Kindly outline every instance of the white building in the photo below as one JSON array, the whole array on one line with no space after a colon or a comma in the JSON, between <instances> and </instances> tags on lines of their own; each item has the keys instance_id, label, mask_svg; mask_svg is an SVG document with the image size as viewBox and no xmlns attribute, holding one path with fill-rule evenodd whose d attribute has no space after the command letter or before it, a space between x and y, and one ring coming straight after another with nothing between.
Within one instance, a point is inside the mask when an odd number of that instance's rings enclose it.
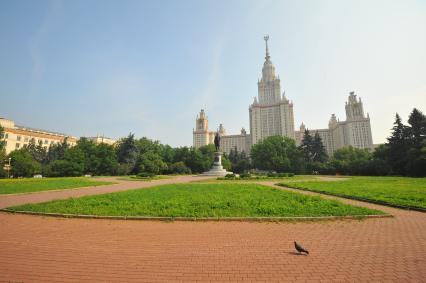
<instances>
[{"instance_id":1,"label":"white building","mask_svg":"<svg viewBox=\"0 0 426 283\"><path fill-rule=\"evenodd\" d=\"M287 99L284 91L281 95L281 88L279 76L275 75L275 68L270 59L268 47L268 41L269 37L265 35L266 51L265 61L262 70L262 77L258 82L258 97L254 98L254 102L249 106L250 130L250 135L243 128L241 134L233 135L226 135L221 123L219 130L221 137L221 145L222 151L229 153L231 149L235 149L249 153L252 145L262 140L267 137L277 135L293 138L299 145L303 137L306 128L303 122L299 131L294 131L294 126L293 103ZM361 148L373 149L373 145L369 115L365 116L362 102L360 98L358 100L354 92L350 92L348 100L346 103L346 121L338 121L334 114L331 117L328 128L320 129L310 129L310 132L313 136L317 131L322 139L325 148L330 157L336 149L347 146L351 146ZM202 109L196 120L196 128L193 132L193 145L197 148L201 146L213 143L215 132L209 131L208 126L208 118Z\"/></svg>"},{"instance_id":2,"label":"white building","mask_svg":"<svg viewBox=\"0 0 426 283\"><path fill-rule=\"evenodd\" d=\"M331 115L327 129L308 129L312 137L317 131L322 139L325 148L329 156L332 156L335 150L347 146L352 146L358 148L363 148L373 150L373 145L370 121L369 115L365 116L362 102L360 98L357 101L357 97L353 91L351 91L345 106L346 114L346 121L338 121L334 113ZM296 143L301 144L306 127L303 123L300 127L300 131L296 131Z\"/></svg>"},{"instance_id":3,"label":"white building","mask_svg":"<svg viewBox=\"0 0 426 283\"><path fill-rule=\"evenodd\" d=\"M67 143L71 146L75 145L77 141L77 138L60 133L38 129L31 128L29 127L16 125L14 121L4 118L0 118L0 124L4 129L4 134L0 138L6 142L6 147L5 149L7 154L14 150L19 149L29 144L33 139L36 145L41 144L44 148L48 149L51 144L58 143L62 143L66 137Z\"/></svg>"},{"instance_id":4,"label":"white building","mask_svg":"<svg viewBox=\"0 0 426 283\"><path fill-rule=\"evenodd\" d=\"M102 135L98 135L94 137L87 137L88 140L92 141L96 144L100 144L102 143L110 145L114 145L116 142L116 140L111 138L106 137Z\"/></svg>"},{"instance_id":5,"label":"white building","mask_svg":"<svg viewBox=\"0 0 426 283\"><path fill-rule=\"evenodd\" d=\"M275 68L271 61L267 44L269 37L265 36L266 48L266 52L265 61L262 70L262 77L258 83L258 98L255 98L253 103L249 108L251 140L253 145L267 137L277 135L286 136L295 139L294 128L293 104L285 97L285 93L281 94L280 78L275 75Z\"/></svg>"},{"instance_id":6,"label":"white building","mask_svg":"<svg viewBox=\"0 0 426 283\"><path fill-rule=\"evenodd\" d=\"M210 144L214 143L214 139L215 133L211 131L209 131L208 126L208 118L205 114L204 110L202 108L199 114L196 119L196 125L194 130L193 128L193 146L196 148Z\"/></svg>"},{"instance_id":7,"label":"white building","mask_svg":"<svg viewBox=\"0 0 426 283\"><path fill-rule=\"evenodd\" d=\"M22 148L27 145L33 140L36 145L41 144L45 149L49 149L49 145L57 143L62 143L67 138L67 145L73 146L77 144L78 138L61 133L54 132L46 130L37 129L24 126L16 125L14 121L4 118L0 118L0 125L4 128L4 132L0 139L5 141L6 145L5 149L7 155L14 150ZM97 144L102 143L113 145L116 141L116 140L102 136L98 135L94 137L87 137L87 139L92 141Z\"/></svg>"}]
</instances>

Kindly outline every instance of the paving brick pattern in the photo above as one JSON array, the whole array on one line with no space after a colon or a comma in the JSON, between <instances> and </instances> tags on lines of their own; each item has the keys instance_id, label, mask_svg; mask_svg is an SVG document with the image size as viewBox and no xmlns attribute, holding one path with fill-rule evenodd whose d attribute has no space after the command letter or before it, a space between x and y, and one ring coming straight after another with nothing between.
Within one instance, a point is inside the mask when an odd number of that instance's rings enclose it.
<instances>
[{"instance_id":1,"label":"paving brick pattern","mask_svg":"<svg viewBox=\"0 0 426 283\"><path fill-rule=\"evenodd\" d=\"M176 222L68 219L0 213L0 281L25 282L203 282L211 281L284 282L426 282L426 214L402 210L348 200L342 201L374 208L394 214L394 218L334 221L288 223L210 222ZM296 238L311 252L309 256L297 255L294 251L293 242Z\"/></svg>"}]
</instances>

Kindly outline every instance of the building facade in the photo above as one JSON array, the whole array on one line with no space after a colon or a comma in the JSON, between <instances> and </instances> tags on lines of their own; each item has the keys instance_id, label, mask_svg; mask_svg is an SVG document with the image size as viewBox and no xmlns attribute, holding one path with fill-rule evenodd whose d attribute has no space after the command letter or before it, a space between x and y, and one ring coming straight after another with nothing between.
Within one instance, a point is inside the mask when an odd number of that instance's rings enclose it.
<instances>
[{"instance_id":1,"label":"building facade","mask_svg":"<svg viewBox=\"0 0 426 283\"><path fill-rule=\"evenodd\" d=\"M98 135L94 137L87 137L87 139L95 143L96 144L100 144L102 143L110 145L114 145L116 142L117 141L111 138L106 137L102 135Z\"/></svg>"},{"instance_id":2,"label":"building facade","mask_svg":"<svg viewBox=\"0 0 426 283\"><path fill-rule=\"evenodd\" d=\"M214 143L214 140L215 132L211 131L209 131L208 124L208 118L205 113L203 108L200 112L196 119L196 122L195 129L193 129L193 145L195 148L199 148L199 147Z\"/></svg>"},{"instance_id":3,"label":"building facade","mask_svg":"<svg viewBox=\"0 0 426 283\"><path fill-rule=\"evenodd\" d=\"M255 144L267 137L277 135L295 138L294 129L294 125L293 104L285 97L285 93L281 94L280 78L275 73L275 68L270 58L268 47L268 36L265 37L266 51L265 61L262 70L262 77L258 82L258 97L254 99L253 103L249 108L251 143Z\"/></svg>"},{"instance_id":4,"label":"building facade","mask_svg":"<svg viewBox=\"0 0 426 283\"><path fill-rule=\"evenodd\" d=\"M240 134L232 135L226 135L221 123L219 130L221 137L221 147L223 152L228 153L233 149L250 153L251 146L268 137L276 135L289 137L295 139L297 145L301 144L306 127L303 122L298 131L294 131L294 124L293 103L287 99L284 91L281 95L281 83L279 77L275 73L275 68L269 55L268 42L269 37L265 35L266 53L265 60L262 70L262 76L258 83L258 96L254 98L254 102L249 106L250 134L243 129ZM348 99L345 106L346 114L346 121L338 121L334 113L332 115L329 122L328 128L318 129L308 129L312 135L318 133L329 156L333 154L335 150L347 146L352 146L358 148L362 148L373 150L373 144L369 114L365 115L362 102L360 98L358 99L354 92L350 92ZM193 131L193 146L197 148L201 146L213 143L215 132L208 130L208 118L202 109L196 120L196 127Z\"/></svg>"},{"instance_id":5,"label":"building facade","mask_svg":"<svg viewBox=\"0 0 426 283\"><path fill-rule=\"evenodd\" d=\"M58 143L62 143L67 138L67 143L71 146L75 145L77 141L77 138L60 133L37 129L16 125L14 121L4 118L0 118L0 124L4 129L4 134L0 138L6 142L6 146L5 149L7 154L14 150L19 149L27 145L33 140L36 145L40 144L47 149L48 149L51 144Z\"/></svg>"},{"instance_id":6,"label":"building facade","mask_svg":"<svg viewBox=\"0 0 426 283\"><path fill-rule=\"evenodd\" d=\"M363 105L361 99L358 99L353 91L349 93L348 100L345 105L346 115L346 121L339 121L333 113L331 117L327 129L309 129L310 134L314 135L317 131L321 138L322 138L323 144L329 156L333 155L334 151L340 148L348 146L373 150L374 146L373 145L371 127L369 115L364 115ZM300 130L296 132L296 143L300 144L303 138L304 133L307 127L302 123Z\"/></svg>"}]
</instances>

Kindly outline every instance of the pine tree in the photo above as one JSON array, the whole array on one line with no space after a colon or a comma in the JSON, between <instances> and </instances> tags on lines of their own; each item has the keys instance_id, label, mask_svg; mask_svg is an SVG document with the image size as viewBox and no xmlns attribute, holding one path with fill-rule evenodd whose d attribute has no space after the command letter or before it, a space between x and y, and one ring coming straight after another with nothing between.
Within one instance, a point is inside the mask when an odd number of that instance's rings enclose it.
<instances>
[{"instance_id":1,"label":"pine tree","mask_svg":"<svg viewBox=\"0 0 426 283\"><path fill-rule=\"evenodd\" d=\"M139 152L134 138L134 134L130 133L127 137L122 139L119 143L117 149L117 155L118 161L119 163L128 164L132 166L134 166L137 160Z\"/></svg>"},{"instance_id":2,"label":"pine tree","mask_svg":"<svg viewBox=\"0 0 426 283\"><path fill-rule=\"evenodd\" d=\"M299 148L302 151L305 161L309 163L310 162L312 162L314 157L313 154L313 139L308 129L306 129L304 133L304 135L300 145Z\"/></svg>"},{"instance_id":3,"label":"pine tree","mask_svg":"<svg viewBox=\"0 0 426 283\"><path fill-rule=\"evenodd\" d=\"M320 135L316 131L314 138L312 142L312 147L313 161L316 162L320 162L322 163L327 161L328 157Z\"/></svg>"},{"instance_id":4,"label":"pine tree","mask_svg":"<svg viewBox=\"0 0 426 283\"><path fill-rule=\"evenodd\" d=\"M410 124L409 133L408 150L407 148L406 158L405 171L407 175L416 176L426 176L426 116L420 111L414 108L409 117L408 122Z\"/></svg>"},{"instance_id":5,"label":"pine tree","mask_svg":"<svg viewBox=\"0 0 426 283\"><path fill-rule=\"evenodd\" d=\"M420 147L423 140L426 139L426 117L422 112L415 108L414 108L409 117L408 122L411 127L410 132L413 143L416 147Z\"/></svg>"},{"instance_id":6,"label":"pine tree","mask_svg":"<svg viewBox=\"0 0 426 283\"><path fill-rule=\"evenodd\" d=\"M389 146L389 154L388 159L391 166L394 174L405 175L406 173L407 156L407 152L409 148L410 134L410 129L402 123L400 116L396 114L394 125L391 136L388 138Z\"/></svg>"}]
</instances>

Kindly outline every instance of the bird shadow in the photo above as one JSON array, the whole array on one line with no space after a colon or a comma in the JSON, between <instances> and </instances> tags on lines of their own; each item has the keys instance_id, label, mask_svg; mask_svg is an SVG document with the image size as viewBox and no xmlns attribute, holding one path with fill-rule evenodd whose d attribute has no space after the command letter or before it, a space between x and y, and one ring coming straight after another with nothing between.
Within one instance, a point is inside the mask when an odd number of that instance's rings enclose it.
<instances>
[{"instance_id":1,"label":"bird shadow","mask_svg":"<svg viewBox=\"0 0 426 283\"><path fill-rule=\"evenodd\" d=\"M289 252L287 253L291 255L302 256L307 256L307 254L300 253L296 252Z\"/></svg>"}]
</instances>

